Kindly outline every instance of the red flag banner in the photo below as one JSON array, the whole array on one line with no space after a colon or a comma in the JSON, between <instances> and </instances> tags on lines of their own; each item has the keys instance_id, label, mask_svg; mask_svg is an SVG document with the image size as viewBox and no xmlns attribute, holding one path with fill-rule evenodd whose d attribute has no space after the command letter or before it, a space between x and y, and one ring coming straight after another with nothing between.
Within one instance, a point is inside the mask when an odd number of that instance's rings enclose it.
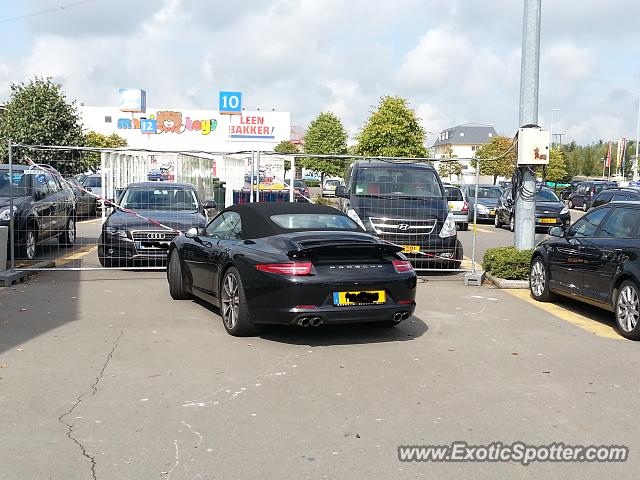
<instances>
[{"instance_id":1,"label":"red flag banner","mask_svg":"<svg viewBox=\"0 0 640 480\"><path fill-rule=\"evenodd\" d=\"M611 164L611 160L612 146L611 142L609 142L608 147L607 157L606 164L607 168L609 168Z\"/></svg>"}]
</instances>

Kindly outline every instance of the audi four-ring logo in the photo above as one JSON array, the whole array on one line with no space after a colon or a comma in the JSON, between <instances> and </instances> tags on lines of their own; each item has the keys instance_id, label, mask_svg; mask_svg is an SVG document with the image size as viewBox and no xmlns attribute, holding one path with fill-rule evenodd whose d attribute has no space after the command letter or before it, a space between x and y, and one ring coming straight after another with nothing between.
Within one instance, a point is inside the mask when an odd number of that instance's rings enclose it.
<instances>
[{"instance_id":1,"label":"audi four-ring logo","mask_svg":"<svg viewBox=\"0 0 640 480\"><path fill-rule=\"evenodd\" d=\"M405 231L410 229L410 225L402 223L404 224L398 224L397 229L400 230Z\"/></svg>"},{"instance_id":2,"label":"audi four-ring logo","mask_svg":"<svg viewBox=\"0 0 640 480\"><path fill-rule=\"evenodd\" d=\"M161 240L165 239L165 234L163 233L148 233L147 235L147 239L154 240Z\"/></svg>"}]
</instances>

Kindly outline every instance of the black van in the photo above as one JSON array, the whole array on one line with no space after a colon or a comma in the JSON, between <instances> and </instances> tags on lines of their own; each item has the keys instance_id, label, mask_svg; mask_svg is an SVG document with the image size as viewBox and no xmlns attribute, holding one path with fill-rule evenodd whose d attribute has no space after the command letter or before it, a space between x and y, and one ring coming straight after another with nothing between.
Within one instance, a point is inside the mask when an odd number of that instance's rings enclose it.
<instances>
[{"instance_id":1,"label":"black van","mask_svg":"<svg viewBox=\"0 0 640 480\"><path fill-rule=\"evenodd\" d=\"M569 196L568 204L569 208L580 208L585 212L592 206L593 200L597 194L606 189L618 186L617 182L601 181L587 181L579 184L574 193Z\"/></svg>"},{"instance_id":2,"label":"black van","mask_svg":"<svg viewBox=\"0 0 640 480\"><path fill-rule=\"evenodd\" d=\"M336 195L340 199L340 208L368 232L390 242L404 247L403 253L419 268L445 269L458 268L463 257L462 245L458 242L454 216L449 210L445 192L437 172L432 165L419 163L394 163L382 161L365 160L352 163L345 178L345 185L336 187Z\"/></svg>"}]
</instances>

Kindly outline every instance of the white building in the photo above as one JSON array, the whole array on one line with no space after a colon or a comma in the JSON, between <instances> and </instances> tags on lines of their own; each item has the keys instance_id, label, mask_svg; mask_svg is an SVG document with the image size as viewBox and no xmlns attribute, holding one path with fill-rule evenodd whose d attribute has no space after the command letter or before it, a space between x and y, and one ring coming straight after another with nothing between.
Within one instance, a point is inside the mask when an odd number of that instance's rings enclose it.
<instances>
[{"instance_id":1,"label":"white building","mask_svg":"<svg viewBox=\"0 0 640 480\"><path fill-rule=\"evenodd\" d=\"M490 142L492 137L496 136L497 134L493 126L474 123L467 123L443 130L439 135L437 139L432 146L433 156L437 158L458 158L462 168L462 175L459 177L454 175L452 180L464 183L471 183L475 182L474 176L475 170L470 164L470 159L474 157L477 151L481 146ZM493 182L493 177L487 177L487 179L481 178L481 183L489 179ZM439 162L436 162L436 168L439 168Z\"/></svg>"}]
</instances>

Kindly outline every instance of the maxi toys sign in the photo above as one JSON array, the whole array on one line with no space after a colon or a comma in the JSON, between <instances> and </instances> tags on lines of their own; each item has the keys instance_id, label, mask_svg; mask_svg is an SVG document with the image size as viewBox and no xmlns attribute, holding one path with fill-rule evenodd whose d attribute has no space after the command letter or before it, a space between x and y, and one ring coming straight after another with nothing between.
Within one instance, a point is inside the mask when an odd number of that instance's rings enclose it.
<instances>
[{"instance_id":1,"label":"maxi toys sign","mask_svg":"<svg viewBox=\"0 0 640 480\"><path fill-rule=\"evenodd\" d=\"M150 134L171 133L180 134L186 131L200 132L203 135L208 135L216 130L219 121L215 119L200 119L194 120L187 116L183 118L182 112L176 111L158 111L155 115L151 115L147 118L119 118L117 125L117 129L140 129L141 133Z\"/></svg>"}]
</instances>

